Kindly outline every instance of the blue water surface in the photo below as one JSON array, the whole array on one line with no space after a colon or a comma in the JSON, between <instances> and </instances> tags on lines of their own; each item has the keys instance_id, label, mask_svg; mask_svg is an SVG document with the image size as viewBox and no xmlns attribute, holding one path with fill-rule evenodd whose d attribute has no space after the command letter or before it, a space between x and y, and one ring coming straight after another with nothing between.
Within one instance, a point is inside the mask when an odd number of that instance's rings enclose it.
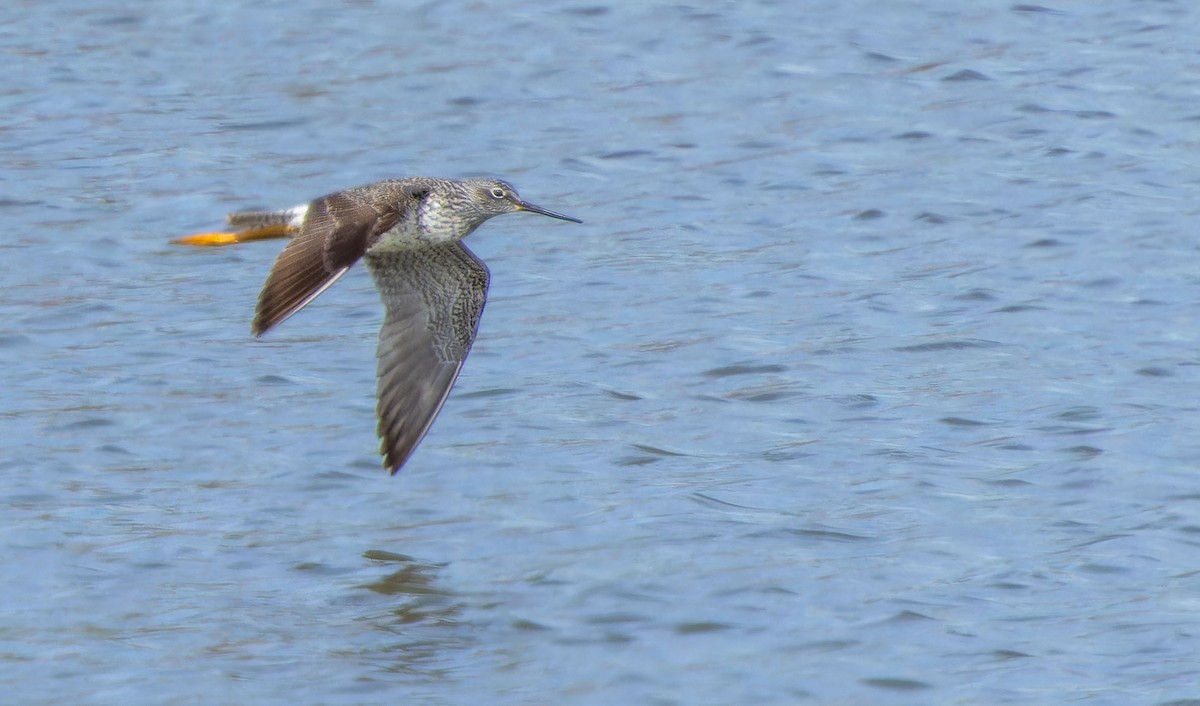
<instances>
[{"instance_id":1,"label":"blue water surface","mask_svg":"<svg viewBox=\"0 0 1200 706\"><path fill-rule=\"evenodd\" d=\"M498 3L299 2L105 4L69 0L0 9L0 262L0 552L0 701L25 704L1182 704L1200 703L1200 333L1198 8L1187 2L1024 4L989 2ZM438 423L398 477L381 470L374 430L374 352L381 307L362 267L261 341L248 333L256 297L278 245L199 250L170 245L171 237L217 227L228 210L290 206L344 187L409 174L508 177L529 200L583 219L583 227L520 214L490 221L469 242L492 269L491 296L476 346Z\"/></svg>"}]
</instances>

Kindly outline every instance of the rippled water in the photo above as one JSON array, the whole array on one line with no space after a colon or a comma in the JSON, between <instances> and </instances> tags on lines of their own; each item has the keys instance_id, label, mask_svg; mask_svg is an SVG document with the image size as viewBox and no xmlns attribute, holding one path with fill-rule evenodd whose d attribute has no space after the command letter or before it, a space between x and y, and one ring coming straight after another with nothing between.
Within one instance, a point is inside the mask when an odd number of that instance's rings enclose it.
<instances>
[{"instance_id":1,"label":"rippled water","mask_svg":"<svg viewBox=\"0 0 1200 706\"><path fill-rule=\"evenodd\" d=\"M1197 304L1198 11L1186 2L1032 4L915 2L661 4L296 2L246 5L22 3L0 11L0 210L7 223L0 307L0 500L5 568L0 586L0 692L16 703L666 703L1193 703L1200 698ZM277 245L198 251L169 246L171 236L216 227L227 210L288 205L343 187L406 173L458 177L487 173L509 177L529 200L585 219L584 227L516 215L489 222L470 242L494 273L480 338L441 419L400 476L387 478L374 451L374 347L380 312L368 275L359 269L263 341L249 336L249 317Z\"/></svg>"}]
</instances>

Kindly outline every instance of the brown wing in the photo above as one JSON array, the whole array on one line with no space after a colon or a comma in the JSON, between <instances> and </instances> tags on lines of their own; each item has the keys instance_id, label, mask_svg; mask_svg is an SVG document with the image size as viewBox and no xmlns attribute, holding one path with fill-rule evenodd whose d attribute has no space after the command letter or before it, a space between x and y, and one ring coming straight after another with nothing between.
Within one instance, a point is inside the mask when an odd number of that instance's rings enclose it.
<instances>
[{"instance_id":1,"label":"brown wing","mask_svg":"<svg viewBox=\"0 0 1200 706\"><path fill-rule=\"evenodd\" d=\"M487 295L489 274L485 264L460 242L432 247L367 253L366 262L374 278L387 311L378 344L378 417L384 464L393 474L402 466L429 429L443 405L474 340Z\"/></svg>"},{"instance_id":2,"label":"brown wing","mask_svg":"<svg viewBox=\"0 0 1200 706\"><path fill-rule=\"evenodd\" d=\"M406 202L399 199L387 204L374 203L358 191L350 190L322 197L311 203L299 232L278 256L260 294L252 329L254 335L259 336L300 310L334 283L363 255L375 236L391 228L396 222Z\"/></svg>"}]
</instances>

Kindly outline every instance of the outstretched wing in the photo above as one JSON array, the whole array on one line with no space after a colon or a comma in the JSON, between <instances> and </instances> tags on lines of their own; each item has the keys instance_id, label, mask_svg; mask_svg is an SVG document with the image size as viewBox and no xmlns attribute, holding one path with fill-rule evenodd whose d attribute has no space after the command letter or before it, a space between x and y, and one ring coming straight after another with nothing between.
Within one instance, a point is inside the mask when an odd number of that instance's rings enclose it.
<instances>
[{"instance_id":1,"label":"outstretched wing","mask_svg":"<svg viewBox=\"0 0 1200 706\"><path fill-rule=\"evenodd\" d=\"M259 336L296 313L338 280L365 252L375 236L391 228L409 203L401 198L385 205L374 203L356 190L347 190L316 199L309 206L300 230L278 256L260 294L252 329L254 335Z\"/></svg>"},{"instance_id":2,"label":"outstretched wing","mask_svg":"<svg viewBox=\"0 0 1200 706\"><path fill-rule=\"evenodd\" d=\"M384 464L393 474L403 465L424 436L444 404L474 340L487 295L490 275L484 263L460 242L430 247L369 252L365 260L387 309L378 344L378 417Z\"/></svg>"}]
</instances>

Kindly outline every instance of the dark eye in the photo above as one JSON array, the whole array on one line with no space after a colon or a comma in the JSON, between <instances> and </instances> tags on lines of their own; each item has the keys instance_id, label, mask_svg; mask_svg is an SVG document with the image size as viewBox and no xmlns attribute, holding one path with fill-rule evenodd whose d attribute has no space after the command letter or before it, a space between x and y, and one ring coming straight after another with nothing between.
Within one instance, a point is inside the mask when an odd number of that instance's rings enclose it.
<instances>
[{"instance_id":1,"label":"dark eye","mask_svg":"<svg viewBox=\"0 0 1200 706\"><path fill-rule=\"evenodd\" d=\"M490 193L492 197L497 199L501 199L505 198L506 194L505 190L501 188L496 187L491 189Z\"/></svg>"}]
</instances>

